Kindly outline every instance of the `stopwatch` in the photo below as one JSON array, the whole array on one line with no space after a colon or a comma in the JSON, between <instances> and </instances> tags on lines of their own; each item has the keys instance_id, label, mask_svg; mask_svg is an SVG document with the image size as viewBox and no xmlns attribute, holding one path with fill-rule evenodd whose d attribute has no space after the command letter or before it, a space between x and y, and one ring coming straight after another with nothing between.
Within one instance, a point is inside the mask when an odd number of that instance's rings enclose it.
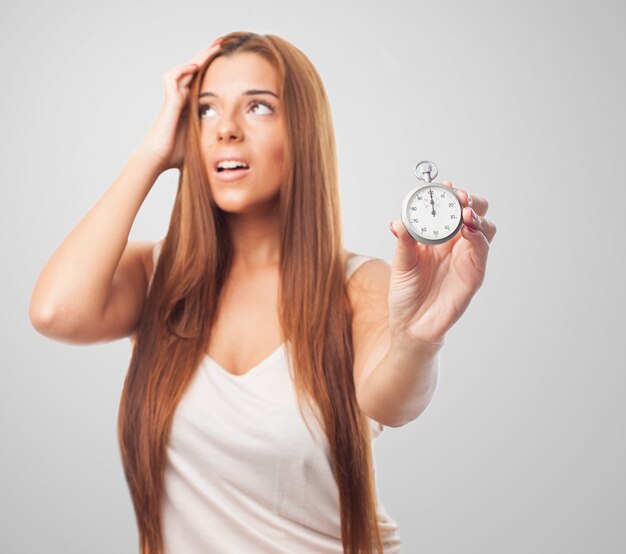
<instances>
[{"instance_id":1,"label":"stopwatch","mask_svg":"<svg viewBox=\"0 0 626 554\"><path fill-rule=\"evenodd\" d=\"M415 176L426 183L410 191L404 200L402 207L402 221L407 231L416 241L428 245L437 245L452 239L460 230L462 226L462 203L451 187L432 181L438 174L438 170L435 164L429 161L424 161L417 164L414 170Z\"/></svg>"}]
</instances>

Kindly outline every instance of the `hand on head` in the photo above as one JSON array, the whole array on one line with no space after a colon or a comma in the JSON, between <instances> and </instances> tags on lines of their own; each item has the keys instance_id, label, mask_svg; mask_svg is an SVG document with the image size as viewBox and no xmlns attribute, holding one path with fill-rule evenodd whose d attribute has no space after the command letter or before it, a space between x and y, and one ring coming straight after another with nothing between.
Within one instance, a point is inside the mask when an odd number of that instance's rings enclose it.
<instances>
[{"instance_id":1,"label":"hand on head","mask_svg":"<svg viewBox=\"0 0 626 554\"><path fill-rule=\"evenodd\" d=\"M153 159L158 166L159 172L172 168L179 168L182 164L184 156L184 140L186 124L180 125L181 115L188 102L189 96L189 85L199 67L203 65L210 56L221 47L221 37L217 38L213 43L196 54L189 63L171 68L163 76L165 93L162 107L154 123L137 150Z\"/></svg>"}]
</instances>

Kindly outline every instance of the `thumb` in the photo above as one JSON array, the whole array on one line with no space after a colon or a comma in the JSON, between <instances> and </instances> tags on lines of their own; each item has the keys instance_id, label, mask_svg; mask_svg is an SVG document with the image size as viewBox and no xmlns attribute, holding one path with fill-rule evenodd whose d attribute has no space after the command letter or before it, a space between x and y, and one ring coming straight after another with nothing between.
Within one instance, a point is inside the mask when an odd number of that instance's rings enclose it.
<instances>
[{"instance_id":1,"label":"thumb","mask_svg":"<svg viewBox=\"0 0 626 554\"><path fill-rule=\"evenodd\" d=\"M403 272L409 271L415 267L419 259L419 248L418 244L409 234L401 220L392 220L389 225L392 232L397 238L396 247L392 264L392 268L398 271Z\"/></svg>"}]
</instances>

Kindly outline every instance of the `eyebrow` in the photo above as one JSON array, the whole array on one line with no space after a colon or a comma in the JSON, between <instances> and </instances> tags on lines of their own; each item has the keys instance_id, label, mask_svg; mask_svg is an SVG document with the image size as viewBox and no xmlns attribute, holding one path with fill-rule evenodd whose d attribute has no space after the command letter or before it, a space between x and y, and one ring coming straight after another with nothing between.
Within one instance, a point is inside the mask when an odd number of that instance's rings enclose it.
<instances>
[{"instance_id":1,"label":"eyebrow","mask_svg":"<svg viewBox=\"0 0 626 554\"><path fill-rule=\"evenodd\" d=\"M249 96L263 94L269 94L279 98L277 94L270 90L256 89L250 89L241 94L244 96ZM199 94L198 98L205 97L213 97L217 98L218 97L215 93L208 91Z\"/></svg>"}]
</instances>

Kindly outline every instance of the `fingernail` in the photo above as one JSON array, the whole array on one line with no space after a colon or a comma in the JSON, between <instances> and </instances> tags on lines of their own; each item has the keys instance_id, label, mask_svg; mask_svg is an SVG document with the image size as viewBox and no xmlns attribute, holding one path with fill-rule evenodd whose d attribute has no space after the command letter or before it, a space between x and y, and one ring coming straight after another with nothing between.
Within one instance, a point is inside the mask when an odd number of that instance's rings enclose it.
<instances>
[{"instance_id":1,"label":"fingernail","mask_svg":"<svg viewBox=\"0 0 626 554\"><path fill-rule=\"evenodd\" d=\"M474 220L478 220L478 217L474 210L471 208L470 208L472 216L472 217Z\"/></svg>"},{"instance_id":2,"label":"fingernail","mask_svg":"<svg viewBox=\"0 0 626 554\"><path fill-rule=\"evenodd\" d=\"M476 233L477 231L470 226L466 225L465 226L468 230L469 231L472 233Z\"/></svg>"},{"instance_id":3,"label":"fingernail","mask_svg":"<svg viewBox=\"0 0 626 554\"><path fill-rule=\"evenodd\" d=\"M466 192L466 193L468 197L468 206L470 206L471 207L473 203L472 199L469 193Z\"/></svg>"},{"instance_id":4,"label":"fingernail","mask_svg":"<svg viewBox=\"0 0 626 554\"><path fill-rule=\"evenodd\" d=\"M397 239L398 237L399 239L398 235L394 229L392 223L393 225L393 221L390 221L389 223L389 227L391 231Z\"/></svg>"}]
</instances>

